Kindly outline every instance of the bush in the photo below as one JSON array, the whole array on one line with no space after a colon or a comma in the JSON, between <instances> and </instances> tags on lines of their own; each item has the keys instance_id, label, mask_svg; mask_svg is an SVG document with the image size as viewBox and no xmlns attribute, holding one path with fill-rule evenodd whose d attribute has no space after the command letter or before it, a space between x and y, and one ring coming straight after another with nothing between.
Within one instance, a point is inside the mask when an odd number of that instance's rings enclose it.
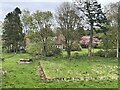
<instances>
[{"instance_id":1,"label":"bush","mask_svg":"<svg viewBox=\"0 0 120 90\"><path fill-rule=\"evenodd\" d=\"M71 51L81 51L82 49L81 45L79 44L73 44L71 48Z\"/></svg>"},{"instance_id":2,"label":"bush","mask_svg":"<svg viewBox=\"0 0 120 90\"><path fill-rule=\"evenodd\" d=\"M117 51L115 50L113 50L108 53L108 57L116 57L117 55ZM120 52L119 55L120 57Z\"/></svg>"},{"instance_id":3,"label":"bush","mask_svg":"<svg viewBox=\"0 0 120 90\"><path fill-rule=\"evenodd\" d=\"M2 53L8 53L9 51L4 47L2 47Z\"/></svg>"},{"instance_id":4,"label":"bush","mask_svg":"<svg viewBox=\"0 0 120 90\"><path fill-rule=\"evenodd\" d=\"M58 55L60 55L62 52L62 50L58 48L54 48L53 50L53 54Z\"/></svg>"},{"instance_id":5,"label":"bush","mask_svg":"<svg viewBox=\"0 0 120 90\"><path fill-rule=\"evenodd\" d=\"M29 43L26 47L26 52L33 55L33 56L36 55L42 54L42 49L41 51L40 44L38 43Z\"/></svg>"},{"instance_id":6,"label":"bush","mask_svg":"<svg viewBox=\"0 0 120 90\"><path fill-rule=\"evenodd\" d=\"M117 51L116 50L112 50L108 52L107 57L116 57ZM102 50L98 51L96 54L95 52L95 56L105 57L106 52Z\"/></svg>"},{"instance_id":7,"label":"bush","mask_svg":"<svg viewBox=\"0 0 120 90\"><path fill-rule=\"evenodd\" d=\"M74 56L77 58L79 55L78 51L74 51Z\"/></svg>"},{"instance_id":8,"label":"bush","mask_svg":"<svg viewBox=\"0 0 120 90\"><path fill-rule=\"evenodd\" d=\"M96 51L95 56L105 57L105 52L102 50L101 50L97 52Z\"/></svg>"},{"instance_id":9,"label":"bush","mask_svg":"<svg viewBox=\"0 0 120 90\"><path fill-rule=\"evenodd\" d=\"M61 55L62 51L61 49L54 47L52 48L47 51L47 55L48 57L57 55Z\"/></svg>"}]
</instances>

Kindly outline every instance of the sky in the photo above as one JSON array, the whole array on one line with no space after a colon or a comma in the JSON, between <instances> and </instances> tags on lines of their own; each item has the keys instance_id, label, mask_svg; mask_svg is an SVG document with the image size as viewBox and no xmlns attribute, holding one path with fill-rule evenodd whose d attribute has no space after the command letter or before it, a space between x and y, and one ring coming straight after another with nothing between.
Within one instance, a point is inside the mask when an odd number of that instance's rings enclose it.
<instances>
[{"instance_id":1,"label":"sky","mask_svg":"<svg viewBox=\"0 0 120 90\"><path fill-rule=\"evenodd\" d=\"M57 8L61 3L66 1L71 2L75 0L9 0L11 1L7 0L0 0L0 21L3 21L5 17L6 14L13 11L15 8L15 7L19 7L21 10L26 9L31 10L29 11L33 12L37 10L46 11L50 10L48 11L55 12ZM112 2L114 3L120 1L120 0L98 0L98 4L99 3L103 6L104 6Z\"/></svg>"}]
</instances>

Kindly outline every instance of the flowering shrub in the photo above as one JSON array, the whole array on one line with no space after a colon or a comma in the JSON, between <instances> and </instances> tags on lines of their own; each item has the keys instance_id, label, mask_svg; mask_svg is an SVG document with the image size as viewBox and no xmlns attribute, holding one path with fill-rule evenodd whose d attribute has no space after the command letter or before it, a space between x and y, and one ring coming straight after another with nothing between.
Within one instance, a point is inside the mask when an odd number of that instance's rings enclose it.
<instances>
[{"instance_id":1,"label":"flowering shrub","mask_svg":"<svg viewBox=\"0 0 120 90\"><path fill-rule=\"evenodd\" d=\"M90 36L83 36L80 41L81 46L84 47L88 47L90 40ZM93 38L93 43L92 41L93 47L97 47L100 41L96 38Z\"/></svg>"}]
</instances>

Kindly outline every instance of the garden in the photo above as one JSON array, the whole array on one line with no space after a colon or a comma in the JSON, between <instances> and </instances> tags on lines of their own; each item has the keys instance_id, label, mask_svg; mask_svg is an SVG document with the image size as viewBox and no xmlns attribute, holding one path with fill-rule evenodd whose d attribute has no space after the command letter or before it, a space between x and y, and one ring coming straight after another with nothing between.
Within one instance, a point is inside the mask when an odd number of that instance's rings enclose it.
<instances>
[{"instance_id":1,"label":"garden","mask_svg":"<svg viewBox=\"0 0 120 90\"><path fill-rule=\"evenodd\" d=\"M16 63L22 57L27 58L31 58L32 56L26 53L19 53L17 54L3 54L3 56L5 59L5 60L2 64L2 69L4 72L4 73L2 77L2 87L5 88L47 88L118 88L118 66L117 68L118 63L116 59L114 58L106 58L106 59L102 57L95 57L91 59L87 57L81 56L83 54L79 53L80 57L77 59L75 59L70 61L69 59L61 57L50 57L45 59L47 60L40 59L42 60L34 60L34 62L29 64L20 64ZM46 76L48 79L59 78L81 78L78 80L79 79L73 80L75 79L67 80L42 80L40 76L39 67L38 69L39 64L40 63L44 71ZM65 52L64 55L65 56L66 56ZM86 49L83 50L86 51Z\"/></svg>"},{"instance_id":2,"label":"garden","mask_svg":"<svg viewBox=\"0 0 120 90\"><path fill-rule=\"evenodd\" d=\"M10 89L31 88L52 88L50 89L57 88L72 88L72 89L76 88L80 89L81 88L91 89L95 88L106 89L119 89L119 73L120 65L119 67L120 49L120 38L119 40L120 34L120 2L110 3L104 7L96 0L75 0L71 2L63 2L59 3L58 8L53 4L55 12L52 12L52 10L41 10L39 6L43 4L42 2L35 3L22 3L23 7L16 7L5 15L3 21L0 22L0 30L3 32L0 32L1 45L0 46L0 62L1 86L2 89L6 89L12 88ZM18 2L14 3L11 3L14 6L22 5ZM5 9L4 5L10 4L6 2L2 4ZM34 10L28 5L35 6ZM24 9L25 7L29 7L28 9ZM40 4L37 9L38 3ZM43 3L46 4L50 3Z\"/></svg>"}]
</instances>

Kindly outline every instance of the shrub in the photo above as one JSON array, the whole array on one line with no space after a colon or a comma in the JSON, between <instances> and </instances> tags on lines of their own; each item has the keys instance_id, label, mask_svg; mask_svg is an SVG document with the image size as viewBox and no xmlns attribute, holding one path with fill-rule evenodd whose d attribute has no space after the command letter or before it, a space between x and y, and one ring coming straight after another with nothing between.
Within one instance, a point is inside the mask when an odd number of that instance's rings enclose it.
<instances>
[{"instance_id":1,"label":"shrub","mask_svg":"<svg viewBox=\"0 0 120 90\"><path fill-rule=\"evenodd\" d=\"M51 51L47 51L47 55L45 56L49 57L54 56L53 52Z\"/></svg>"},{"instance_id":2,"label":"shrub","mask_svg":"<svg viewBox=\"0 0 120 90\"><path fill-rule=\"evenodd\" d=\"M61 55L62 51L61 49L54 47L52 48L51 48L47 51L47 55L48 57L57 55Z\"/></svg>"},{"instance_id":3,"label":"shrub","mask_svg":"<svg viewBox=\"0 0 120 90\"><path fill-rule=\"evenodd\" d=\"M108 57L116 57L117 55L116 56L117 52L116 50L113 50L108 53Z\"/></svg>"},{"instance_id":4,"label":"shrub","mask_svg":"<svg viewBox=\"0 0 120 90\"><path fill-rule=\"evenodd\" d=\"M116 57L117 51L115 50L109 50L108 55L107 53L107 57ZM102 50L98 51L96 54L95 52L95 56L105 57L106 52Z\"/></svg>"},{"instance_id":5,"label":"shrub","mask_svg":"<svg viewBox=\"0 0 120 90\"><path fill-rule=\"evenodd\" d=\"M26 47L26 52L33 55L33 56L36 55L42 54L42 49L41 51L40 44L38 43L29 43Z\"/></svg>"},{"instance_id":6,"label":"shrub","mask_svg":"<svg viewBox=\"0 0 120 90\"><path fill-rule=\"evenodd\" d=\"M2 47L1 51L2 49L2 53L8 53L8 50L4 47Z\"/></svg>"},{"instance_id":7,"label":"shrub","mask_svg":"<svg viewBox=\"0 0 120 90\"><path fill-rule=\"evenodd\" d=\"M61 54L62 50L58 48L54 48L53 51L54 54L57 55Z\"/></svg>"},{"instance_id":8,"label":"shrub","mask_svg":"<svg viewBox=\"0 0 120 90\"><path fill-rule=\"evenodd\" d=\"M81 51L82 49L81 45L76 43L77 44L73 44L71 48L71 51Z\"/></svg>"},{"instance_id":9,"label":"shrub","mask_svg":"<svg viewBox=\"0 0 120 90\"><path fill-rule=\"evenodd\" d=\"M95 56L105 57L105 52L102 50L101 50L97 52L96 51Z\"/></svg>"},{"instance_id":10,"label":"shrub","mask_svg":"<svg viewBox=\"0 0 120 90\"><path fill-rule=\"evenodd\" d=\"M78 51L74 51L74 56L76 57L80 56L79 55Z\"/></svg>"}]
</instances>

